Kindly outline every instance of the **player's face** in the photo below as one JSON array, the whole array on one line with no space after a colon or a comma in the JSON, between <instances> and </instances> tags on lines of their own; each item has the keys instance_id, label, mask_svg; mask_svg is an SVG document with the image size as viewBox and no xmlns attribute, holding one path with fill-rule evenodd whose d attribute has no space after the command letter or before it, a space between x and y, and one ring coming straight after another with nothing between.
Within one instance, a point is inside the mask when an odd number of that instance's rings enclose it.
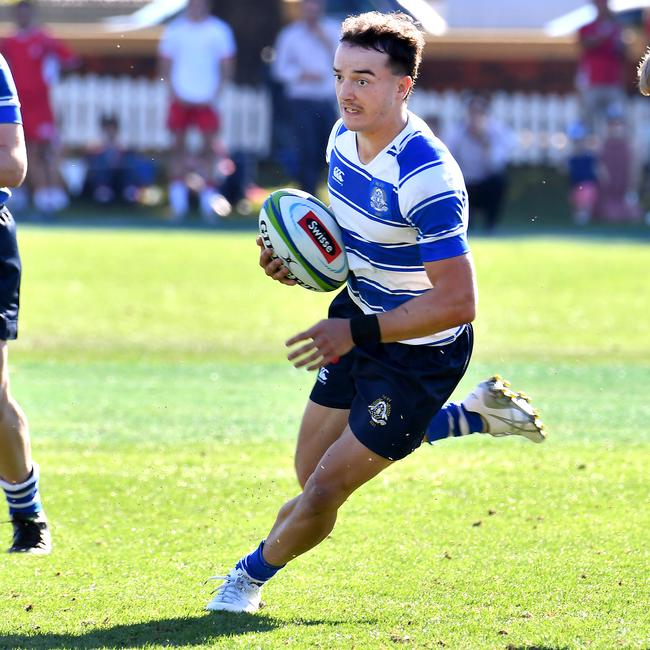
<instances>
[{"instance_id":1,"label":"player's face","mask_svg":"<svg viewBox=\"0 0 650 650\"><path fill-rule=\"evenodd\" d=\"M366 134L370 136L393 132L403 120L404 100L412 84L411 76L398 76L389 68L389 58L387 54L371 49L367 49L345 43L341 43L337 49L334 60L334 72L337 98L340 112L345 125L349 130Z\"/></svg>"}]
</instances>

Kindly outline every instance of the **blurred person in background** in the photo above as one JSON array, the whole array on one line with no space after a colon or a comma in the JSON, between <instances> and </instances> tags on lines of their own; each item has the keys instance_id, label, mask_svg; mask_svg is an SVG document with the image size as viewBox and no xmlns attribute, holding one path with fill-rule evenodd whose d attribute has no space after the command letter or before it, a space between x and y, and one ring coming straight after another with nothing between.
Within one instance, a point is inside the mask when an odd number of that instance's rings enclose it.
<instances>
[{"instance_id":1,"label":"blurred person in background","mask_svg":"<svg viewBox=\"0 0 650 650\"><path fill-rule=\"evenodd\" d=\"M62 42L54 38L37 23L35 2L29 0L21 0L13 9L16 31L0 43L0 50L10 64L22 104L25 137L29 162L29 172L27 178L35 210L43 215L50 215L63 209L68 205L68 197L59 172L59 151L58 134L50 99L50 87L56 80L60 69L71 69L77 65L77 59L71 50Z\"/></svg>"},{"instance_id":2,"label":"blurred person in background","mask_svg":"<svg viewBox=\"0 0 650 650\"><path fill-rule=\"evenodd\" d=\"M325 17L325 0L301 0L301 18L281 29L276 42L276 55L272 70L274 77L283 85L286 109L290 116L289 131L287 135L290 139L289 145L295 152L295 171L296 179L302 189L315 195L326 166L323 154L326 147L332 126L337 118L332 68L333 57L338 45L340 22Z\"/></svg>"},{"instance_id":3,"label":"blurred person in background","mask_svg":"<svg viewBox=\"0 0 650 650\"><path fill-rule=\"evenodd\" d=\"M21 268L21 263L16 236L16 225L6 205L11 195L10 187L19 187L23 181L27 170L27 156L19 100L10 70L4 58L0 55L0 486L5 494L13 527L13 542L8 552L19 553L45 554L51 551L51 539L39 492L39 468L32 458L27 419L23 411L10 392L8 357L8 341L17 338Z\"/></svg>"},{"instance_id":4,"label":"blurred person in background","mask_svg":"<svg viewBox=\"0 0 650 650\"><path fill-rule=\"evenodd\" d=\"M626 124L622 107L613 105L607 110L606 131L600 148L599 157L600 177L598 203L595 211L604 222L637 222L641 216L641 209L639 203L640 167Z\"/></svg>"},{"instance_id":5,"label":"blurred person in background","mask_svg":"<svg viewBox=\"0 0 650 650\"><path fill-rule=\"evenodd\" d=\"M587 128L582 122L576 122L569 127L568 136L571 143L571 149L567 162L567 166L569 185L569 201L572 211L574 222L579 225L584 225L590 222L593 218L598 196L598 156Z\"/></svg>"},{"instance_id":6,"label":"blurred person in background","mask_svg":"<svg viewBox=\"0 0 650 650\"><path fill-rule=\"evenodd\" d=\"M234 34L228 24L210 14L210 7L207 0L189 0L184 13L168 25L159 44L159 56L161 76L169 86L170 101L167 125L173 136L173 143L169 165L169 200L174 221L183 221L189 210L190 185L199 195L199 204L204 220L211 223L230 212L230 205L216 187L216 167L218 158L223 157L223 148L217 138L220 126L220 117L215 107L223 86L233 78L236 49ZM191 151L186 138L190 128L201 134L198 151Z\"/></svg>"},{"instance_id":7,"label":"blurred person in background","mask_svg":"<svg viewBox=\"0 0 650 650\"><path fill-rule=\"evenodd\" d=\"M100 122L101 134L101 141L87 157L87 172L84 191L94 201L101 204L108 204L116 202L134 203L138 201L142 190L153 185L155 180L155 169L152 162L141 155L122 146L119 137L120 126L117 117L113 115L103 115Z\"/></svg>"},{"instance_id":8,"label":"blurred person in background","mask_svg":"<svg viewBox=\"0 0 650 650\"><path fill-rule=\"evenodd\" d=\"M489 233L494 231L500 220L508 181L507 170L512 154L515 142L513 132L502 123L490 115L490 102L485 96L477 95L469 99L466 118L462 123L452 127L445 141L448 147L463 171L469 196L469 203L472 214L471 225L477 211L483 214L485 231Z\"/></svg>"},{"instance_id":9,"label":"blurred person in background","mask_svg":"<svg viewBox=\"0 0 650 650\"><path fill-rule=\"evenodd\" d=\"M580 55L576 78L576 86L580 99L583 120L594 134L603 135L607 110L610 105L625 106L625 78L626 52L623 36L623 30L610 8L607 0L593 0L597 13L596 19L579 30Z\"/></svg>"}]
</instances>

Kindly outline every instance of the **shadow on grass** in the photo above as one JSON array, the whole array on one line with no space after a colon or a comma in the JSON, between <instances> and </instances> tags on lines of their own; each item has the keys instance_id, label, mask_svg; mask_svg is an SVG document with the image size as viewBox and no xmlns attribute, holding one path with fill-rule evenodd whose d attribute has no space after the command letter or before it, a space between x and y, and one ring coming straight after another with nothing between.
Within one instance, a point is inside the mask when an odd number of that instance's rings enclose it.
<instances>
[{"instance_id":1,"label":"shadow on grass","mask_svg":"<svg viewBox=\"0 0 650 650\"><path fill-rule=\"evenodd\" d=\"M92 630L78 635L49 633L19 634L0 634L0 648L25 649L33 650L38 648L57 649L93 650L109 647L119 647L142 648L157 644L179 647L187 646L206 645L220 637L233 637L250 633L266 632L285 625L289 622L263 615L233 614L223 612L192 617L164 619ZM295 625L306 627L324 625L331 626L342 625L344 621L313 619L302 619L294 621Z\"/></svg>"}]
</instances>

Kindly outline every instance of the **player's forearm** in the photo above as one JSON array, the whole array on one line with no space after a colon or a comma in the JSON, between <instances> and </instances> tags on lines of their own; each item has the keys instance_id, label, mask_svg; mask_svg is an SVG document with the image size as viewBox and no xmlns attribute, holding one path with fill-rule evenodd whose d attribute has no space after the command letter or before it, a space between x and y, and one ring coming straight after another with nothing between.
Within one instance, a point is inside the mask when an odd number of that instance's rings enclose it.
<instances>
[{"instance_id":1,"label":"player's forearm","mask_svg":"<svg viewBox=\"0 0 650 650\"><path fill-rule=\"evenodd\" d=\"M476 313L476 291L473 284L469 284L461 290L447 291L441 287L434 288L422 295L411 299L393 310L383 313L378 316L382 342L393 342L426 336L468 323L474 320Z\"/></svg>"}]
</instances>

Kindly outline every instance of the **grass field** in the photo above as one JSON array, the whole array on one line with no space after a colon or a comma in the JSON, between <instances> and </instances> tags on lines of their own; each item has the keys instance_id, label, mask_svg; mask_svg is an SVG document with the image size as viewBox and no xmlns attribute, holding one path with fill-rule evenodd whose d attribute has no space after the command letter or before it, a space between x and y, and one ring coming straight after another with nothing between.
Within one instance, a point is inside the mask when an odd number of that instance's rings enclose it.
<instances>
[{"instance_id":1,"label":"grass field","mask_svg":"<svg viewBox=\"0 0 650 650\"><path fill-rule=\"evenodd\" d=\"M293 440L312 377L291 367L284 357L283 340L323 315L329 297L271 283L260 273L253 233L23 228L20 234L25 268L20 339L11 349L13 389L30 417L36 459L42 464L42 490L53 529L56 551L48 558L4 556L0 562L0 648L486 648L491 649L650 648L649 470L650 466L650 338L647 334L649 246L622 240L541 238L479 239L473 244L481 282L475 358L457 393L459 397L486 375L498 371L529 392L543 412L551 435L545 445L477 436L422 448L355 494L343 509L333 535L316 550L292 563L264 589L265 606L257 616L204 614L211 588L204 579L225 572L267 532L280 503L298 493L292 469ZM9 543L10 525L0 527L3 543Z\"/></svg>"}]
</instances>

